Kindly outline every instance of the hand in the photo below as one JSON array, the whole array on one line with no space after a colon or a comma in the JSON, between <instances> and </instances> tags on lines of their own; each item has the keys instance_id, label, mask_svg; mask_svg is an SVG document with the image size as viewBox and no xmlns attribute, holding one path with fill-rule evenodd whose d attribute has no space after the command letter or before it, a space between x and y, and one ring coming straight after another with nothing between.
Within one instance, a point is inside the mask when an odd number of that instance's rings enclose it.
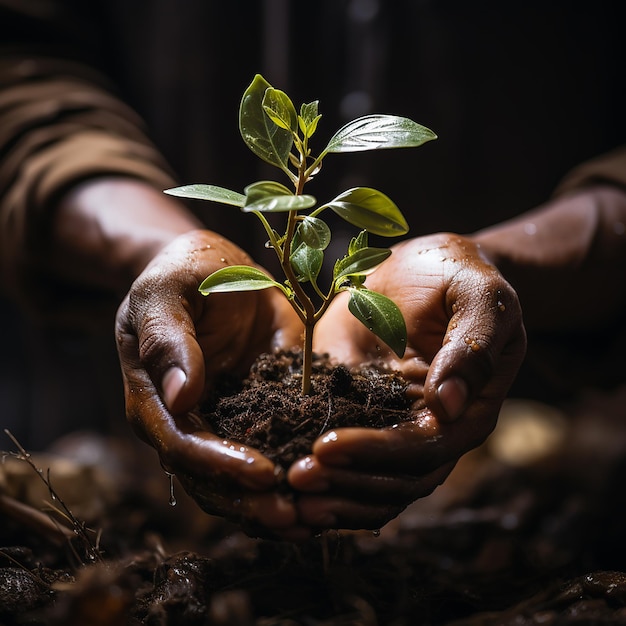
<instances>
[{"instance_id":1,"label":"hand","mask_svg":"<svg viewBox=\"0 0 626 626\"><path fill-rule=\"evenodd\" d=\"M128 419L140 437L155 448L165 470L175 474L184 487L203 509L241 523L252 534L272 534L290 538L309 533L295 526L296 516L293 502L272 491L278 481L277 468L257 450L217 437L199 424L191 413L220 372L227 371L243 376L257 354L273 347L290 347L300 341L301 324L282 294L273 289L205 297L198 292L198 286L206 276L225 265L251 264L249 257L233 244L208 231L197 230L177 238L159 253L134 283L119 309L116 322L116 335L124 383Z\"/></svg>"},{"instance_id":2,"label":"hand","mask_svg":"<svg viewBox=\"0 0 626 626\"><path fill-rule=\"evenodd\" d=\"M401 371L409 383L408 393L413 402L413 420L382 429L346 428L325 434L315 442L312 455L295 463L287 474L291 486L304 493L297 500L301 523L319 528L380 528L416 499L430 494L447 476L462 454L483 442L495 425L499 409L525 355L526 339L517 295L494 266L487 262L474 242L457 235L442 234L407 241L394 247L392 256L367 278L366 286L389 296L400 308L407 322L408 338L406 354L401 360L349 313L345 298L338 297L316 329L316 351L328 351L337 361L353 366L375 360Z\"/></svg>"}]
</instances>

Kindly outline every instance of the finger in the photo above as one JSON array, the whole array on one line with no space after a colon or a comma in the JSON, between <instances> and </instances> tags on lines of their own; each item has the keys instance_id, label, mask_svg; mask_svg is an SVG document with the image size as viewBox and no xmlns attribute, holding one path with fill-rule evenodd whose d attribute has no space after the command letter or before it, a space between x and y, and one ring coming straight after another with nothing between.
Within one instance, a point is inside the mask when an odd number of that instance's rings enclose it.
<instances>
[{"instance_id":1,"label":"finger","mask_svg":"<svg viewBox=\"0 0 626 626\"><path fill-rule=\"evenodd\" d=\"M158 296L158 302L153 302L154 295L144 296L144 289L139 283L130 293L120 307L116 321L116 335L122 370L128 372L145 370L149 373L151 382L162 394L168 408L173 414L184 413L194 407L200 399L204 386L205 367L202 351L196 339L194 323L189 312L184 305L185 300L179 296L172 296L165 291ZM147 275L140 280L149 281L151 276Z\"/></svg>"},{"instance_id":2,"label":"finger","mask_svg":"<svg viewBox=\"0 0 626 626\"><path fill-rule=\"evenodd\" d=\"M289 470L287 478L292 487L301 492L310 493L322 492L326 495L343 495L355 500L388 504L409 502L430 494L435 487L443 482L455 464L450 463L424 476L400 474L387 474L358 471L351 468L338 468L322 464L315 456L310 456L296 462Z\"/></svg>"},{"instance_id":3,"label":"finger","mask_svg":"<svg viewBox=\"0 0 626 626\"><path fill-rule=\"evenodd\" d=\"M203 424L198 424L192 415L188 415L174 419L164 407L159 407L150 417L151 442L156 449L164 465L177 474L184 473L193 476L195 480L218 480L231 479L238 485L255 490L265 490L275 485L280 478L280 472L271 461L257 450L236 442L220 438L209 432Z\"/></svg>"},{"instance_id":4,"label":"finger","mask_svg":"<svg viewBox=\"0 0 626 626\"><path fill-rule=\"evenodd\" d=\"M449 424L440 422L427 410L416 413L410 422L401 422L391 427L379 429L367 428L349 428L337 429L324 434L313 443L312 453L325 465L394 473L398 472L418 476L429 472L441 465L456 459L468 449L468 426L464 423Z\"/></svg>"},{"instance_id":5,"label":"finger","mask_svg":"<svg viewBox=\"0 0 626 626\"><path fill-rule=\"evenodd\" d=\"M480 273L478 282L460 274L455 278L455 285L463 284L463 288L454 287L449 290L448 299L452 314L442 346L433 359L425 382L424 393L426 403L440 420L457 420L479 394L490 403L490 411L496 410L514 380L525 353L526 341L519 302L515 293L494 268L485 275Z\"/></svg>"},{"instance_id":6,"label":"finger","mask_svg":"<svg viewBox=\"0 0 626 626\"><path fill-rule=\"evenodd\" d=\"M296 509L291 497L274 492L252 493L239 489L228 481L224 481L221 486L205 484L207 488L199 489L197 484L182 477L181 484L203 510L207 513L224 517L235 523L245 527L248 534L266 535L279 531L295 530L297 519Z\"/></svg>"},{"instance_id":7,"label":"finger","mask_svg":"<svg viewBox=\"0 0 626 626\"><path fill-rule=\"evenodd\" d=\"M407 505L394 505L380 504L370 505L339 498L326 498L319 496L307 496L300 499L297 504L298 515L301 522L319 531L334 529L348 529L355 530L366 529L373 530L382 528L385 524L402 512Z\"/></svg>"},{"instance_id":8,"label":"finger","mask_svg":"<svg viewBox=\"0 0 626 626\"><path fill-rule=\"evenodd\" d=\"M172 473L194 476L199 479L207 479L214 476L232 476L239 483L249 488L260 490L267 489L277 481L275 466L269 459L256 450L240 444L216 437L190 414L175 417L168 411L145 370L136 366L126 367L123 373L125 389L127 419L138 435L156 449L162 464Z\"/></svg>"},{"instance_id":9,"label":"finger","mask_svg":"<svg viewBox=\"0 0 626 626\"><path fill-rule=\"evenodd\" d=\"M233 509L237 521L248 535L255 537L286 540L299 542L311 538L312 530L308 527L299 523L297 511L293 498L274 492L248 495L241 498L240 504Z\"/></svg>"}]
</instances>

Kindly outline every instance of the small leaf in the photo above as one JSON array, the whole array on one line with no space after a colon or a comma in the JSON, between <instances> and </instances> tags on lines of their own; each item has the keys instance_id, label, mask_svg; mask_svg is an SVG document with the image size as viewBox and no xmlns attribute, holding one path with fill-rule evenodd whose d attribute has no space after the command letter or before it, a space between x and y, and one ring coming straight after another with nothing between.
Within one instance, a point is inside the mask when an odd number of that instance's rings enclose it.
<instances>
[{"instance_id":1,"label":"small leaf","mask_svg":"<svg viewBox=\"0 0 626 626\"><path fill-rule=\"evenodd\" d=\"M274 287L278 287L284 291L284 287L272 279L266 274L260 270L253 267L236 265L223 268L213 273L204 280L199 287L199 291L204 295L208 295L214 293L259 290Z\"/></svg>"},{"instance_id":2,"label":"small leaf","mask_svg":"<svg viewBox=\"0 0 626 626\"><path fill-rule=\"evenodd\" d=\"M302 103L300 110L300 115L306 125L310 125L315 119L319 117L318 109L319 105L319 101L316 100L310 103Z\"/></svg>"},{"instance_id":3,"label":"small leaf","mask_svg":"<svg viewBox=\"0 0 626 626\"><path fill-rule=\"evenodd\" d=\"M264 212L276 212L297 211L309 208L316 204L316 200L313 196L307 195L291 195L289 196L279 195L277 196L268 196L259 200L253 204L249 204L244 207L242 211L249 212L257 211Z\"/></svg>"},{"instance_id":4,"label":"small leaf","mask_svg":"<svg viewBox=\"0 0 626 626\"><path fill-rule=\"evenodd\" d=\"M293 136L292 132L276 125L268 116L263 108L263 101L266 90L272 87L261 75L257 74L243 95L240 106L239 115L239 125L241 136L248 147L259 157L268 163L284 170L287 166L287 162L293 143Z\"/></svg>"},{"instance_id":5,"label":"small leaf","mask_svg":"<svg viewBox=\"0 0 626 626\"><path fill-rule=\"evenodd\" d=\"M407 222L399 209L392 200L379 191L370 188L358 187L346 191L338 196L326 205L342 218L353 225L377 235L392 237L399 236L407 233L409 229Z\"/></svg>"},{"instance_id":6,"label":"small leaf","mask_svg":"<svg viewBox=\"0 0 626 626\"><path fill-rule=\"evenodd\" d=\"M192 184L164 190L164 193L174 196L188 198L205 200L243 207L246 199L244 195L228 189L212 185L202 184Z\"/></svg>"},{"instance_id":7,"label":"small leaf","mask_svg":"<svg viewBox=\"0 0 626 626\"><path fill-rule=\"evenodd\" d=\"M322 116L318 112L319 101L314 101L307 104L302 104L299 117L299 123L302 133L309 139L316 131L318 123Z\"/></svg>"},{"instance_id":8,"label":"small leaf","mask_svg":"<svg viewBox=\"0 0 626 626\"><path fill-rule=\"evenodd\" d=\"M324 152L340 153L406 147L417 147L428 141L438 138L432 131L408 118L389 115L368 115L352 121L343 126L330 140Z\"/></svg>"},{"instance_id":9,"label":"small leaf","mask_svg":"<svg viewBox=\"0 0 626 626\"><path fill-rule=\"evenodd\" d=\"M334 281L353 274L361 274L376 267L391 255L391 250L387 249L369 247L361 249L350 255L336 262L333 273Z\"/></svg>"},{"instance_id":10,"label":"small leaf","mask_svg":"<svg viewBox=\"0 0 626 626\"><path fill-rule=\"evenodd\" d=\"M321 270L323 262L324 255L322 250L313 248L309 246L305 243L301 243L295 250L290 257L290 261L296 275L298 282L315 281Z\"/></svg>"},{"instance_id":11,"label":"small leaf","mask_svg":"<svg viewBox=\"0 0 626 626\"><path fill-rule=\"evenodd\" d=\"M300 222L298 229L298 233L302 240L310 247L320 250L326 249L331 240L331 231L327 224L319 218L307 216Z\"/></svg>"},{"instance_id":12,"label":"small leaf","mask_svg":"<svg viewBox=\"0 0 626 626\"><path fill-rule=\"evenodd\" d=\"M260 181L250 185L245 188L246 195L243 207L243 211L248 212L256 211L269 212L275 212L295 210L301 210L309 208L316 204L316 200L313 196L307 195L295 195L286 187L280 183L273 181Z\"/></svg>"},{"instance_id":13,"label":"small leaf","mask_svg":"<svg viewBox=\"0 0 626 626\"><path fill-rule=\"evenodd\" d=\"M362 288L348 288L350 295L348 306L350 312L370 330L391 348L398 357L402 358L406 350L407 336L406 324L400 310L394 302L382 294L360 287Z\"/></svg>"},{"instance_id":14,"label":"small leaf","mask_svg":"<svg viewBox=\"0 0 626 626\"><path fill-rule=\"evenodd\" d=\"M280 183L275 181L259 181L248 185L245 189L245 200L244 207L259 201L267 197L282 195L289 196L294 196L293 192L288 188Z\"/></svg>"},{"instance_id":15,"label":"small leaf","mask_svg":"<svg viewBox=\"0 0 626 626\"><path fill-rule=\"evenodd\" d=\"M265 92L262 102L262 105L265 112L276 125L293 133L297 131L298 126L297 115L295 108L290 98L283 91L269 87Z\"/></svg>"},{"instance_id":16,"label":"small leaf","mask_svg":"<svg viewBox=\"0 0 626 626\"><path fill-rule=\"evenodd\" d=\"M349 244L348 250L348 254L351 255L361 249L368 247L368 233L366 230L362 230L357 237L352 238Z\"/></svg>"}]
</instances>

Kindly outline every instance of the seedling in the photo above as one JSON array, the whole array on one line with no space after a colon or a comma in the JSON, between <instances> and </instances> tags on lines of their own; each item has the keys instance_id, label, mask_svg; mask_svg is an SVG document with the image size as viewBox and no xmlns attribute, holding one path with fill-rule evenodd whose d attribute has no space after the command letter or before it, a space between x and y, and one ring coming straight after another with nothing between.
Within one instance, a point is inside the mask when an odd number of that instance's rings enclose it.
<instances>
[{"instance_id":1,"label":"seedling","mask_svg":"<svg viewBox=\"0 0 626 626\"><path fill-rule=\"evenodd\" d=\"M206 278L199 287L201 294L278 288L286 296L304 325L302 393L308 394L311 388L313 329L338 292L349 291L349 311L400 357L405 353L407 337L406 324L399 309L389 298L364 287L366 276L392 253L389 249L368 246L368 233L390 237L401 236L408 232L407 222L397 206L382 192L366 187L352 188L316 208L317 199L303 192L305 186L320 170L324 158L329 154L404 147L416 147L437 137L431 130L407 118L388 115L369 115L349 122L334 134L318 156L312 156L309 141L316 131L321 117L317 101L302 105L298 114L288 94L272 87L261 75L257 75L242 96L239 112L239 128L245 144L261 159L283 171L294 187L294 191L276 181L258 181L246 187L243 194L214 185L194 184L168 189L165 193L181 197L207 200L236 206L259 217L269 239L267 246L275 251L286 280L280 283L261 270L247 266L231 266L218 270ZM317 283L324 261L324 251L331 241L331 229L319 216L328 208L352 225L363 230L350 241L346 256L335 261L330 285L325 290ZM286 212L286 225L282 235L271 226L265 213Z\"/></svg>"}]
</instances>

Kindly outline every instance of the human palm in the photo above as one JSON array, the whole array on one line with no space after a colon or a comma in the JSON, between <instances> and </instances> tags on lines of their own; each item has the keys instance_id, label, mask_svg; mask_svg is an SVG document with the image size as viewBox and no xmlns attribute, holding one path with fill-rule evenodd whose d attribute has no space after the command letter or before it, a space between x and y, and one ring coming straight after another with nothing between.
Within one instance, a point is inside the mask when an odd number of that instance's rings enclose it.
<instances>
[{"instance_id":1,"label":"human palm","mask_svg":"<svg viewBox=\"0 0 626 626\"><path fill-rule=\"evenodd\" d=\"M414 500L429 494L445 479L461 455L481 443L495 426L499 409L525 354L525 334L518 299L513 289L470 240L450 233L409 240L394 247L392 256L367 278L366 286L393 298L405 317L408 332L407 351L401 360L350 314L344 301L338 297L316 329L316 350L329 352L337 361L354 366L374 360L402 372L408 383L407 393L413 402L413 419L384 429L349 428L325 434L315 442L312 455L296 463L287 474L293 487L305 493L297 502L302 523L322 527L379 528Z\"/></svg>"},{"instance_id":2,"label":"human palm","mask_svg":"<svg viewBox=\"0 0 626 626\"><path fill-rule=\"evenodd\" d=\"M127 418L139 436L155 448L166 471L174 473L193 498L207 511L238 521L257 532L294 533L295 513L291 501L273 492L279 477L275 465L258 451L214 435L192 413L220 372L243 375L257 354L275 347L289 347L300 340L301 324L286 300L277 290L224 294L219 297L204 297L198 291L198 286L206 276L222 266L234 264L251 264L251 260L238 247L208 231L194 231L175 240L158 255L135 282L118 311L116 334L125 389Z\"/></svg>"}]
</instances>

